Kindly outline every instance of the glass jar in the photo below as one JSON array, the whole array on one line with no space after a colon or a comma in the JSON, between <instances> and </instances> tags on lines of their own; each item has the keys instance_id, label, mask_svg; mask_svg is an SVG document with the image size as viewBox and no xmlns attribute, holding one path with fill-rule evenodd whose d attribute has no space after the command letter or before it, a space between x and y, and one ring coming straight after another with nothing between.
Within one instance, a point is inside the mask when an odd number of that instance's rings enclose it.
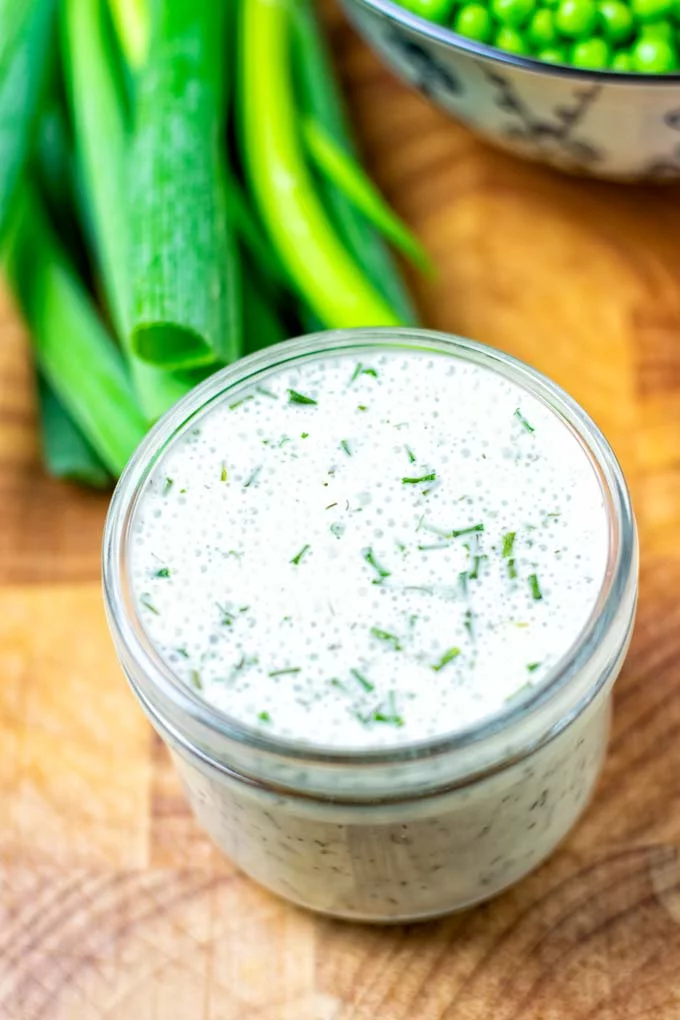
<instances>
[{"instance_id":1,"label":"glass jar","mask_svg":"<svg viewBox=\"0 0 680 1020\"><path fill-rule=\"evenodd\" d=\"M509 356L466 340L421 330L369 329L321 333L289 341L245 358L203 382L159 421L132 458L112 498L104 536L104 593L108 619L121 665L148 718L169 748L198 821L237 865L269 889L306 907L341 917L373 921L401 921L429 918L479 902L499 892L538 865L566 835L589 800L604 757L609 729L611 692L630 640L637 594L637 545L635 525L626 486L613 452L593 422L569 396L542 375ZM365 356L378 349L429 351L475 362L507 377L547 405L576 436L600 480L609 521L610 546L605 580L592 616L572 647L541 684L523 693L477 725L443 736L393 748L353 751L322 749L259 732L217 710L179 680L153 647L136 612L129 574L130 525L147 479L168 446L220 401L298 361L352 352Z\"/></svg>"}]
</instances>

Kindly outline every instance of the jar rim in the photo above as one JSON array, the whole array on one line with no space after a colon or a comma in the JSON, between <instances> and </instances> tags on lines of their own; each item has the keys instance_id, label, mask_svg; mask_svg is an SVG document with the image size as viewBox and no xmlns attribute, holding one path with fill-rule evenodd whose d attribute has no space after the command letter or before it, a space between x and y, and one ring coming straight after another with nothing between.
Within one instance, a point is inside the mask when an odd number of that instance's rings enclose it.
<instances>
[{"instance_id":1,"label":"jar rim","mask_svg":"<svg viewBox=\"0 0 680 1020\"><path fill-rule=\"evenodd\" d=\"M190 719L213 736L267 756L276 756L302 766L364 765L389 766L431 758L462 749L511 728L515 722L530 716L561 694L587 665L616 623L636 572L636 532L630 498L622 470L610 445L592 419L569 394L542 373L510 355L478 342L435 331L404 327L347 329L315 333L288 340L250 355L219 371L190 391L157 422L134 453L115 488L104 528L102 562L104 602L113 640L129 681L137 696L145 686L162 717L165 708ZM471 725L421 740L373 748L323 748L263 732L211 705L177 676L152 643L137 612L129 575L128 541L135 512L151 473L162 456L195 420L236 389L256 384L260 378L293 363L375 348L441 354L476 363L508 378L546 405L574 433L598 475L605 499L610 538L605 576L593 610L580 634L539 685ZM577 714L595 695L598 685L582 694L583 705L576 705L571 714Z\"/></svg>"}]
</instances>

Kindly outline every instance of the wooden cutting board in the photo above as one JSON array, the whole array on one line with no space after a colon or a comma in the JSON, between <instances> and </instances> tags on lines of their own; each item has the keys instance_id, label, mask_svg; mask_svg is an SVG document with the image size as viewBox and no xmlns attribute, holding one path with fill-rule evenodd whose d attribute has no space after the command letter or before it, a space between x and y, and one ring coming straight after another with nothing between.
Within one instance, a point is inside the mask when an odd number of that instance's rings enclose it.
<instances>
[{"instance_id":1,"label":"wooden cutting board","mask_svg":"<svg viewBox=\"0 0 680 1020\"><path fill-rule=\"evenodd\" d=\"M619 188L569 179L494 152L393 81L336 15L333 39L369 164L391 200L422 237L438 265L438 279L414 284L427 324L480 339L509 351L547 372L584 404L612 440L632 486L643 544L639 619L633 647L617 689L613 742L595 801L564 847L538 872L487 906L429 925L376 929L318 919L279 901L247 880L213 849L191 820L165 754L123 682L106 632L98 582L99 540L107 500L45 479L40 466L26 337L6 297L0 298L0 1020L631 1020L680 1018L680 260L680 190Z\"/></svg>"}]
</instances>

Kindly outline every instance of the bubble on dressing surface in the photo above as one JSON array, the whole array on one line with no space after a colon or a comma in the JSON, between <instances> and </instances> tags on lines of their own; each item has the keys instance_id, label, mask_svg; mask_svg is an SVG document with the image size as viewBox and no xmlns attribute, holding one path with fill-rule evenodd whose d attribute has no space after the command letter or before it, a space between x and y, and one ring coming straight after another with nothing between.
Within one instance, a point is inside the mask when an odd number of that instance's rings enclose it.
<instances>
[{"instance_id":1,"label":"bubble on dressing surface","mask_svg":"<svg viewBox=\"0 0 680 1020\"><path fill-rule=\"evenodd\" d=\"M529 684L537 684L573 643L592 612L602 584L608 552L608 527L600 483L578 440L547 407L503 377L479 366L445 357L380 353L304 362L266 377L258 386L231 394L174 444L158 464L137 509L131 553L132 577L141 619L155 646L181 678L215 706L251 726L318 745L364 747L405 743L468 726L497 711Z\"/></svg>"}]
</instances>

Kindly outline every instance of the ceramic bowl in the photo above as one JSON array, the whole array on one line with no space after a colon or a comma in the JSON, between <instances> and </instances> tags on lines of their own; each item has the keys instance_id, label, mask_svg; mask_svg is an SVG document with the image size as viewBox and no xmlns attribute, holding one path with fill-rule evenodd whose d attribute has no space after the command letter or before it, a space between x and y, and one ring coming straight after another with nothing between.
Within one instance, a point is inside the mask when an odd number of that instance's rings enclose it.
<instances>
[{"instance_id":1,"label":"ceramic bowl","mask_svg":"<svg viewBox=\"0 0 680 1020\"><path fill-rule=\"evenodd\" d=\"M357 30L398 76L418 88L431 101L493 143L521 155L568 171L606 178L639 181L673 180L680 177L680 74L658 76L582 70L514 55L463 37L446 28L426 21L388 0L340 0Z\"/></svg>"}]
</instances>

